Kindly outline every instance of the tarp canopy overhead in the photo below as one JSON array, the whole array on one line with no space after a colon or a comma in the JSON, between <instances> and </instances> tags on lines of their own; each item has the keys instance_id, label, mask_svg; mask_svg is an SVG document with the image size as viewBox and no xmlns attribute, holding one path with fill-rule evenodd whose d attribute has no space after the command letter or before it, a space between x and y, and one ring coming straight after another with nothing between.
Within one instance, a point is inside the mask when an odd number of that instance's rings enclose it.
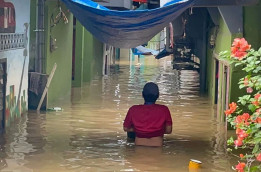
<instances>
[{"instance_id":1,"label":"tarp canopy overhead","mask_svg":"<svg viewBox=\"0 0 261 172\"><path fill-rule=\"evenodd\" d=\"M163 7L149 10L143 10L121 11L110 10L90 0L62 0L66 5L67 7L87 30L95 36L99 40L102 42L118 48L133 48L143 44L147 42L163 29L166 26L184 11L188 8L193 5L194 0L172 0Z\"/></svg>"}]
</instances>

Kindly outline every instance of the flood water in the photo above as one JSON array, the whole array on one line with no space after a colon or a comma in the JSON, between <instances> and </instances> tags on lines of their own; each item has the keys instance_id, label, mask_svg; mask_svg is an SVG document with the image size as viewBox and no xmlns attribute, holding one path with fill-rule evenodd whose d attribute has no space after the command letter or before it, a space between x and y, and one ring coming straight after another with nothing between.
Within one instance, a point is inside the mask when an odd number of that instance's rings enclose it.
<instances>
[{"instance_id":1,"label":"flood water","mask_svg":"<svg viewBox=\"0 0 261 172\"><path fill-rule=\"evenodd\" d=\"M85 85L81 88L72 88L71 100L64 100L56 105L63 108L63 112L50 112L38 114L31 112L25 115L13 124L0 139L0 171L7 172L84 172L136 171L181 172L195 172L188 169L189 160L194 159L202 161L202 167L199 172L231 172L230 156L226 154L225 140L226 136L224 124L218 121L215 113L215 109L207 98L199 95L199 77L198 72L190 70L177 71L172 69L171 58L164 58L159 61L147 56L140 61L141 65L137 65L137 61L130 62L122 60L111 68L110 75L96 78L90 83ZM157 102L168 106L171 112L173 120L173 134L165 135L163 148L136 146L126 140L126 134L122 129L123 120L129 107L135 104L142 104L141 90L147 81L157 82L160 90L160 96Z\"/></svg>"}]
</instances>

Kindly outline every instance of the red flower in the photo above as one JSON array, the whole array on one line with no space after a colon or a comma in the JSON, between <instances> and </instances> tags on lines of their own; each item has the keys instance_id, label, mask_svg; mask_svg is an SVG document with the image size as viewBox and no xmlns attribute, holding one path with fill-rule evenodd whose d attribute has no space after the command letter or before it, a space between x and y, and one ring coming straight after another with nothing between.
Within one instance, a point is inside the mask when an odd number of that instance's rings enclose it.
<instances>
[{"instance_id":1,"label":"red flower","mask_svg":"<svg viewBox=\"0 0 261 172\"><path fill-rule=\"evenodd\" d=\"M252 102L252 104L258 106L259 104L259 100L261 96L261 94L256 94L254 98L256 100Z\"/></svg>"},{"instance_id":2,"label":"red flower","mask_svg":"<svg viewBox=\"0 0 261 172\"><path fill-rule=\"evenodd\" d=\"M236 110L237 106L237 104L233 102L230 104L229 103L230 110L231 108L232 113Z\"/></svg>"},{"instance_id":3,"label":"red flower","mask_svg":"<svg viewBox=\"0 0 261 172\"><path fill-rule=\"evenodd\" d=\"M256 94L254 98L258 101L258 100L261 96L261 94Z\"/></svg>"},{"instance_id":4,"label":"red flower","mask_svg":"<svg viewBox=\"0 0 261 172\"><path fill-rule=\"evenodd\" d=\"M260 108L256 110L257 114L260 115L261 113L261 108Z\"/></svg>"},{"instance_id":5,"label":"red flower","mask_svg":"<svg viewBox=\"0 0 261 172\"><path fill-rule=\"evenodd\" d=\"M261 153L259 153L256 158L258 161L261 161Z\"/></svg>"},{"instance_id":6,"label":"red flower","mask_svg":"<svg viewBox=\"0 0 261 172\"><path fill-rule=\"evenodd\" d=\"M242 129L238 128L237 127L236 132L237 135L242 132Z\"/></svg>"},{"instance_id":7,"label":"red flower","mask_svg":"<svg viewBox=\"0 0 261 172\"><path fill-rule=\"evenodd\" d=\"M247 90L247 93L252 93L253 91L254 90L250 87L249 87L245 90Z\"/></svg>"},{"instance_id":8,"label":"red flower","mask_svg":"<svg viewBox=\"0 0 261 172\"><path fill-rule=\"evenodd\" d=\"M230 115L231 113L230 109L229 109L225 111L226 116Z\"/></svg>"},{"instance_id":9,"label":"red flower","mask_svg":"<svg viewBox=\"0 0 261 172\"><path fill-rule=\"evenodd\" d=\"M247 86L248 84L248 78L244 78L244 85Z\"/></svg>"},{"instance_id":10,"label":"red flower","mask_svg":"<svg viewBox=\"0 0 261 172\"><path fill-rule=\"evenodd\" d=\"M244 113L242 116L242 118L245 120L243 121L247 121L250 117L249 113Z\"/></svg>"},{"instance_id":11,"label":"red flower","mask_svg":"<svg viewBox=\"0 0 261 172\"><path fill-rule=\"evenodd\" d=\"M235 120L236 123L238 124L243 122L244 120L242 117L242 115L238 115Z\"/></svg>"},{"instance_id":12,"label":"red flower","mask_svg":"<svg viewBox=\"0 0 261 172\"><path fill-rule=\"evenodd\" d=\"M242 146L243 142L242 142L241 138L238 138L238 139L234 141L235 146Z\"/></svg>"},{"instance_id":13,"label":"red flower","mask_svg":"<svg viewBox=\"0 0 261 172\"><path fill-rule=\"evenodd\" d=\"M241 157L239 158L244 158L244 155L242 154L238 155Z\"/></svg>"},{"instance_id":14,"label":"red flower","mask_svg":"<svg viewBox=\"0 0 261 172\"><path fill-rule=\"evenodd\" d=\"M231 48L231 56L237 58L238 60L242 60L245 56L246 58L247 52L245 51L248 51L250 49L251 45L249 45L247 41L243 38L236 38L236 40L235 38Z\"/></svg>"},{"instance_id":15,"label":"red flower","mask_svg":"<svg viewBox=\"0 0 261 172\"><path fill-rule=\"evenodd\" d=\"M257 101L253 101L252 104L256 106L260 105L259 104L259 102Z\"/></svg>"},{"instance_id":16,"label":"red flower","mask_svg":"<svg viewBox=\"0 0 261 172\"><path fill-rule=\"evenodd\" d=\"M246 164L244 163L240 163L240 162L235 166L237 167L235 167L238 172L244 172L244 168Z\"/></svg>"},{"instance_id":17,"label":"red flower","mask_svg":"<svg viewBox=\"0 0 261 172\"><path fill-rule=\"evenodd\" d=\"M239 139L241 140L242 138L242 140L248 136L248 135L243 129L242 132L239 133L238 138Z\"/></svg>"},{"instance_id":18,"label":"red flower","mask_svg":"<svg viewBox=\"0 0 261 172\"><path fill-rule=\"evenodd\" d=\"M239 38L235 38L233 44L232 42L232 46L236 47L240 47L240 43L241 39Z\"/></svg>"},{"instance_id":19,"label":"red flower","mask_svg":"<svg viewBox=\"0 0 261 172\"><path fill-rule=\"evenodd\" d=\"M231 55L234 57L238 59L239 60L241 60L246 57L247 53L245 52L238 51L233 54Z\"/></svg>"},{"instance_id":20,"label":"red flower","mask_svg":"<svg viewBox=\"0 0 261 172\"><path fill-rule=\"evenodd\" d=\"M245 114L239 115L237 116L235 120L236 123L239 124L243 124L248 126L250 123L247 121L250 119L250 115L247 113L243 113Z\"/></svg>"},{"instance_id":21,"label":"red flower","mask_svg":"<svg viewBox=\"0 0 261 172\"><path fill-rule=\"evenodd\" d=\"M230 104L229 105L229 109L226 110L225 113L227 116L235 112L236 108L237 108L237 104L233 102Z\"/></svg>"},{"instance_id":22,"label":"red flower","mask_svg":"<svg viewBox=\"0 0 261 172\"><path fill-rule=\"evenodd\" d=\"M256 120L257 123L260 124L261 124L261 117L258 117Z\"/></svg>"}]
</instances>

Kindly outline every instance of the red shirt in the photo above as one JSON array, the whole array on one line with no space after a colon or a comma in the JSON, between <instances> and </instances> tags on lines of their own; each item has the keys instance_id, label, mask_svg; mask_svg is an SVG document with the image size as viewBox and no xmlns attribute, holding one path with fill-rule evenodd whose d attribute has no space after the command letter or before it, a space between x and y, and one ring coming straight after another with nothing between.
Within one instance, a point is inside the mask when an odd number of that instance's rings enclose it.
<instances>
[{"instance_id":1,"label":"red shirt","mask_svg":"<svg viewBox=\"0 0 261 172\"><path fill-rule=\"evenodd\" d=\"M172 119L168 107L164 105L154 104L150 104L152 105L135 105L130 108L125 119L124 124L123 124L125 128L134 128L137 137L144 138L148 138L162 136L164 135L166 125L171 127L172 123Z\"/></svg>"}]
</instances>

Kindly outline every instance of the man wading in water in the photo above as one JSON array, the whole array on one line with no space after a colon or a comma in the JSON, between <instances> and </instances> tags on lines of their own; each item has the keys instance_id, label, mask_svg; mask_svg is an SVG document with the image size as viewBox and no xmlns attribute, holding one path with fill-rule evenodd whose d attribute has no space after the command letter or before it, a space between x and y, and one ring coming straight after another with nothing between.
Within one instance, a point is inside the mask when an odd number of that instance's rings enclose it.
<instances>
[{"instance_id":1,"label":"man wading in water","mask_svg":"<svg viewBox=\"0 0 261 172\"><path fill-rule=\"evenodd\" d=\"M146 83L143 89L142 94L145 102L144 105L135 105L130 108L128 112L124 121L123 127L124 131L129 132L135 132L136 137L135 138L135 145L152 146L162 146L163 142L163 138L164 134L170 134L172 131L172 119L168 107L164 105L156 104L155 103L159 96L159 90L157 85L152 82L148 82L150 83Z\"/></svg>"}]
</instances>

